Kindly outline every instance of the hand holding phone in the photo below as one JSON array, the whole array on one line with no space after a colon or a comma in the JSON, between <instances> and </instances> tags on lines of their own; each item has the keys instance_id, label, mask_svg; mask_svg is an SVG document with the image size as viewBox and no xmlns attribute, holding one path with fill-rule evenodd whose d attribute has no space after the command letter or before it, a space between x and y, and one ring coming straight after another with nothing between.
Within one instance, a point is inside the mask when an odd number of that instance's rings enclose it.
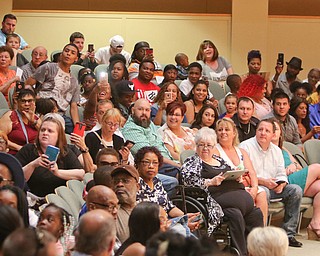
<instances>
[{"instance_id":1,"label":"hand holding phone","mask_svg":"<svg viewBox=\"0 0 320 256\"><path fill-rule=\"evenodd\" d=\"M128 140L124 143L123 147L124 146L127 147L129 150L136 144L132 141Z\"/></svg>"},{"instance_id":2,"label":"hand holding phone","mask_svg":"<svg viewBox=\"0 0 320 256\"><path fill-rule=\"evenodd\" d=\"M45 153L48 157L48 160L51 162L56 162L60 152L60 149L57 147L50 145L48 145Z\"/></svg>"},{"instance_id":3,"label":"hand holding phone","mask_svg":"<svg viewBox=\"0 0 320 256\"><path fill-rule=\"evenodd\" d=\"M282 53L278 53L277 65L279 65L283 66L284 64L284 54Z\"/></svg>"}]
</instances>

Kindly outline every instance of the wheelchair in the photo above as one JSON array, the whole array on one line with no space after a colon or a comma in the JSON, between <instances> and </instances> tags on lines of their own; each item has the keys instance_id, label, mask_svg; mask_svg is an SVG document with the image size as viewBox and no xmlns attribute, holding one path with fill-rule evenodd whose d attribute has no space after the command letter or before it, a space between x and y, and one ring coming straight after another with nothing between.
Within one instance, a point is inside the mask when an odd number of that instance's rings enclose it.
<instances>
[{"instance_id":1,"label":"wheelchair","mask_svg":"<svg viewBox=\"0 0 320 256\"><path fill-rule=\"evenodd\" d=\"M192 187L186 187L182 185L178 185L176 195L171 198L171 201L180 209L185 213L189 213L200 212L202 218L200 228L193 233L193 234L199 238L207 236L208 222L208 211L206 203L207 201L207 193L200 188ZM216 241L218 246L222 251L230 253L232 255L240 255L239 251L235 247L231 246L231 240L230 231L227 218L224 218L221 223L212 234L211 237Z\"/></svg>"}]
</instances>

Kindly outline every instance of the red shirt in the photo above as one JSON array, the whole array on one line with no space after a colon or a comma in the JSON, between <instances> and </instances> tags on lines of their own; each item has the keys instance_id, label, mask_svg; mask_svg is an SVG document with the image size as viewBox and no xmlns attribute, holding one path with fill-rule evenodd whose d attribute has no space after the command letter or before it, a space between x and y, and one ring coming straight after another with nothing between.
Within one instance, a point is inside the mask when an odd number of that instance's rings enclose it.
<instances>
[{"instance_id":1,"label":"red shirt","mask_svg":"<svg viewBox=\"0 0 320 256\"><path fill-rule=\"evenodd\" d=\"M151 82L147 83L149 84L140 83L142 82L137 79L139 78L136 78L132 80L132 81L134 85L134 89L136 90L136 97L137 99L141 98L145 98L147 100L151 103L153 103L155 98L160 90L160 87Z\"/></svg>"}]
</instances>

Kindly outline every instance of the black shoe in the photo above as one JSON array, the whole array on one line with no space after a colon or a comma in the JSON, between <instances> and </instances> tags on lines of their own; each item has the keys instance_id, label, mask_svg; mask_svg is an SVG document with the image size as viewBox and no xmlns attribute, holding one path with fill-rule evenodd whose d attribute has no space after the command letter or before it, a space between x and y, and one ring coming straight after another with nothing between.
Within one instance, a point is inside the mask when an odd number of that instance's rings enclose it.
<instances>
[{"instance_id":1,"label":"black shoe","mask_svg":"<svg viewBox=\"0 0 320 256\"><path fill-rule=\"evenodd\" d=\"M289 242L289 246L294 247L302 247L303 244L295 239L295 237L290 237L288 238Z\"/></svg>"}]
</instances>

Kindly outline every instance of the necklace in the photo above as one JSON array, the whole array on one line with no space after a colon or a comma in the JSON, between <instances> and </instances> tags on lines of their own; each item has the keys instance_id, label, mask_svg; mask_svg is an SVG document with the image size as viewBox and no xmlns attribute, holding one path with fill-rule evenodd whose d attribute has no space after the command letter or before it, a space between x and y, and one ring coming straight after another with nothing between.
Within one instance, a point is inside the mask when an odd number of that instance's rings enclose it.
<instances>
[{"instance_id":1,"label":"necklace","mask_svg":"<svg viewBox=\"0 0 320 256\"><path fill-rule=\"evenodd\" d=\"M249 121L248 126L247 132L245 132L240 122L239 121L239 125L241 129L244 133L246 135L248 135L250 132L251 127L251 123Z\"/></svg>"}]
</instances>

